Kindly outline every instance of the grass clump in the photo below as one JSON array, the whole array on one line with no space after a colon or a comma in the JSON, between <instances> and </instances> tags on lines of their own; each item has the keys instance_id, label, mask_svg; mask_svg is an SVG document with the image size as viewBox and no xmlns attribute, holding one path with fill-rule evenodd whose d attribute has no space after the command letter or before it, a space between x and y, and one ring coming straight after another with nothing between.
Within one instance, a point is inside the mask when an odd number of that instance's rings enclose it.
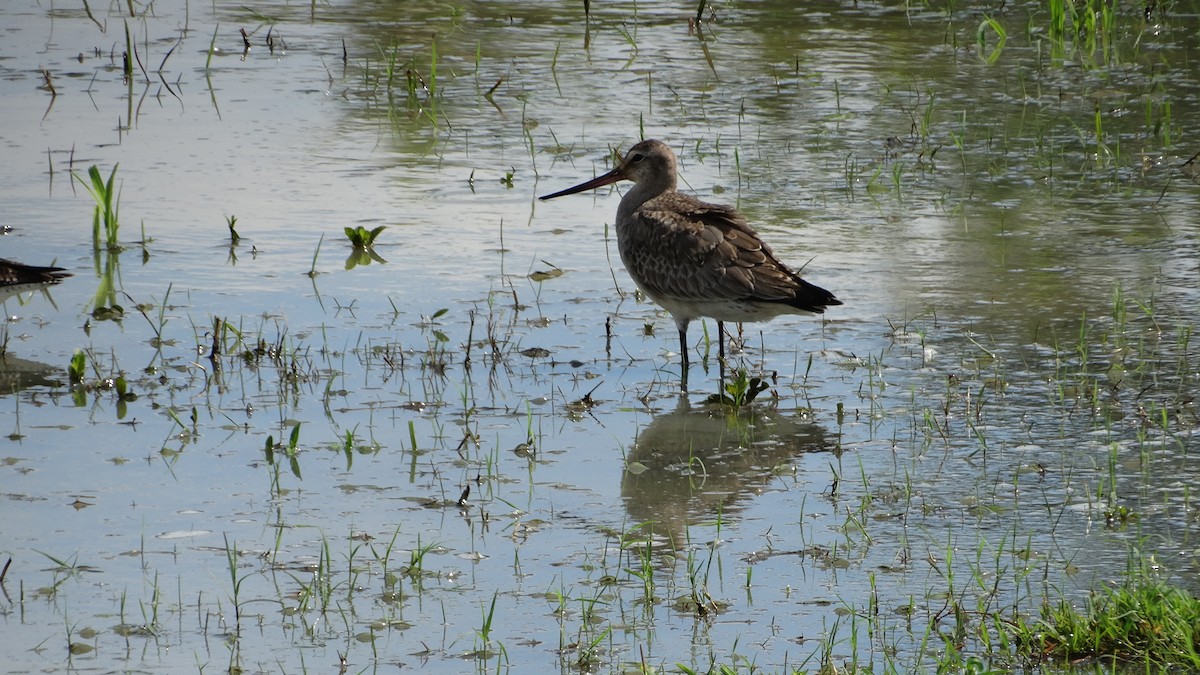
<instances>
[{"instance_id":1,"label":"grass clump","mask_svg":"<svg viewBox=\"0 0 1200 675\"><path fill-rule=\"evenodd\" d=\"M373 250L373 245L377 237L387 227L382 225L368 231L362 226L344 228L346 236L352 245L352 251L345 264L345 269L349 270L359 265L367 265L373 261L381 263L387 262Z\"/></svg>"},{"instance_id":2,"label":"grass clump","mask_svg":"<svg viewBox=\"0 0 1200 675\"><path fill-rule=\"evenodd\" d=\"M374 241L387 226L379 226L373 229L368 230L362 226L358 226L353 228L349 227L344 228L345 233L353 247L366 249L373 247Z\"/></svg>"},{"instance_id":3,"label":"grass clump","mask_svg":"<svg viewBox=\"0 0 1200 675\"><path fill-rule=\"evenodd\" d=\"M107 181L104 180L97 165L93 165L88 170L88 181L73 173L73 175L88 191L96 203L93 216L93 242L95 250L106 249L113 252L121 250L118 239L119 227L119 210L120 196L114 185L118 164L114 166Z\"/></svg>"},{"instance_id":4,"label":"grass clump","mask_svg":"<svg viewBox=\"0 0 1200 675\"><path fill-rule=\"evenodd\" d=\"M226 217L226 223L228 228L231 247L240 244L241 235L236 231L237 217L233 215L230 216Z\"/></svg>"},{"instance_id":5,"label":"grass clump","mask_svg":"<svg viewBox=\"0 0 1200 675\"><path fill-rule=\"evenodd\" d=\"M745 369L738 368L734 373L732 377L722 382L722 391L718 394L710 395L707 399L709 403L720 404L734 408L739 408L750 404L763 392L769 389L769 383L758 376L753 376Z\"/></svg>"},{"instance_id":6,"label":"grass clump","mask_svg":"<svg viewBox=\"0 0 1200 675\"><path fill-rule=\"evenodd\" d=\"M1199 669L1200 665L1196 644L1200 636L1200 602L1185 589L1173 586L1160 578L1149 563L1139 560L1130 570L1120 584L1091 596L1082 612L1065 600L1043 607L1041 620L1028 623L1019 620L1012 626L1022 656L1041 662L1113 661L1142 664L1155 669Z\"/></svg>"}]
</instances>

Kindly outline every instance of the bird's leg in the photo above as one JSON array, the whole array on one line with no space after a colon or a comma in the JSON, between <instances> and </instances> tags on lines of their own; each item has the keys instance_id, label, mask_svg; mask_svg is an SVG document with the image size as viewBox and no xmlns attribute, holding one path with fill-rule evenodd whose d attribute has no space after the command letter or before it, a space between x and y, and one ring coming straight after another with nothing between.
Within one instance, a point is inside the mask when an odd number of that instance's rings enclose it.
<instances>
[{"instance_id":1,"label":"bird's leg","mask_svg":"<svg viewBox=\"0 0 1200 675\"><path fill-rule=\"evenodd\" d=\"M726 364L725 359L725 335L723 321L717 321L717 328L719 349L718 350L719 372L719 393L724 392L725 368Z\"/></svg>"},{"instance_id":2,"label":"bird's leg","mask_svg":"<svg viewBox=\"0 0 1200 675\"><path fill-rule=\"evenodd\" d=\"M687 338L686 340L686 326L679 327L681 363L681 388L685 393L687 388L689 364Z\"/></svg>"}]
</instances>

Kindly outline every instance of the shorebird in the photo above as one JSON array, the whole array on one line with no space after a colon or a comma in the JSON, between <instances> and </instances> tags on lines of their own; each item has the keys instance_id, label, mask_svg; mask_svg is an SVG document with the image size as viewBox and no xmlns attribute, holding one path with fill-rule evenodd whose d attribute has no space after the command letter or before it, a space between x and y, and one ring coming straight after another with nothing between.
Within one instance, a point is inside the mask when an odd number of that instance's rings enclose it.
<instances>
[{"instance_id":1,"label":"shorebird","mask_svg":"<svg viewBox=\"0 0 1200 675\"><path fill-rule=\"evenodd\" d=\"M691 321L705 316L716 320L719 337L719 362L722 380L724 372L724 322L764 322L782 314L823 313L826 307L843 304L832 293L806 281L775 257L771 249L741 215L731 207L708 203L677 191L677 161L674 152L662 141L647 139L634 145L611 171L586 182L539 198L547 200L605 186L623 180L634 181L618 205L615 229L620 257L632 279L642 292L671 314L679 333L682 362L682 386L686 391L689 359L686 332Z\"/></svg>"},{"instance_id":2,"label":"shorebird","mask_svg":"<svg viewBox=\"0 0 1200 675\"><path fill-rule=\"evenodd\" d=\"M5 259L0 258L0 302L13 295L59 283L63 279L73 275L62 268L49 266L32 266Z\"/></svg>"}]
</instances>

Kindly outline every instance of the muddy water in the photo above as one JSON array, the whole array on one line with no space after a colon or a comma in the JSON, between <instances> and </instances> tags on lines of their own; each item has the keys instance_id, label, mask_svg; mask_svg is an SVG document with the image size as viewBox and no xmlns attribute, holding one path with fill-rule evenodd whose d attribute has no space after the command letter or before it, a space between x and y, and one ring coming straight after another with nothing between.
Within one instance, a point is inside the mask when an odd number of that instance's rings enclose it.
<instances>
[{"instance_id":1,"label":"muddy water","mask_svg":"<svg viewBox=\"0 0 1200 675\"><path fill-rule=\"evenodd\" d=\"M66 267L76 275L60 287L7 300L7 373L27 372L0 402L4 450L4 633L12 673L73 667L156 671L326 669L345 659L355 672L403 664L451 672L753 663L776 671L820 656L912 668L929 630L949 630L948 597L970 610L1037 611L1043 598L1076 597L1119 574L1134 543L1178 580L1194 579L1191 494L1196 356L1190 335L1197 299L1196 185L1181 166L1196 150L1195 22L1184 16L1124 17L1107 52L1057 46L1036 6L1012 6L999 16L1009 36L994 64L976 41L982 15L764 3L718 6L698 34L675 7L604 4L585 21L578 4L158 4L146 9L43 6L4 7L0 60L2 256ZM703 405L716 379L698 328L690 395L678 397L678 348L670 319L637 298L615 255L612 191L538 204L536 197L607 170L609 147L624 148L643 135L667 139L679 154L687 190L740 207L784 257L846 302L822 319L792 317L745 329L736 365L775 374L771 391L737 415ZM123 253L93 253L91 197L69 174L117 168ZM349 269L344 227L382 226L375 262ZM118 322L92 316L105 269L126 315ZM126 25L141 61L129 85L121 75ZM85 349L84 389L71 390L66 364ZM137 398L123 401L106 382L123 374ZM226 220L236 215L241 242L231 246Z\"/></svg>"}]
</instances>

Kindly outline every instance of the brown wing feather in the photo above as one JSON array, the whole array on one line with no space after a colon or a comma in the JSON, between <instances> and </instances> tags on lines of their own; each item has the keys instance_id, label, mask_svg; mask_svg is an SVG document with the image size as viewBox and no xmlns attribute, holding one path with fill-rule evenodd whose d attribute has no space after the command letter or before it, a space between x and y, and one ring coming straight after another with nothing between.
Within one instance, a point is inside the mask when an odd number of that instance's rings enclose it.
<instances>
[{"instance_id":1,"label":"brown wing feather","mask_svg":"<svg viewBox=\"0 0 1200 675\"><path fill-rule=\"evenodd\" d=\"M831 294L801 279L776 258L771 250L740 215L731 208L706 203L676 192L664 194L645 203L633 214L637 224L624 233L621 254L635 279L652 297L747 300L785 303L810 311L819 311L829 304L838 304Z\"/></svg>"}]
</instances>

